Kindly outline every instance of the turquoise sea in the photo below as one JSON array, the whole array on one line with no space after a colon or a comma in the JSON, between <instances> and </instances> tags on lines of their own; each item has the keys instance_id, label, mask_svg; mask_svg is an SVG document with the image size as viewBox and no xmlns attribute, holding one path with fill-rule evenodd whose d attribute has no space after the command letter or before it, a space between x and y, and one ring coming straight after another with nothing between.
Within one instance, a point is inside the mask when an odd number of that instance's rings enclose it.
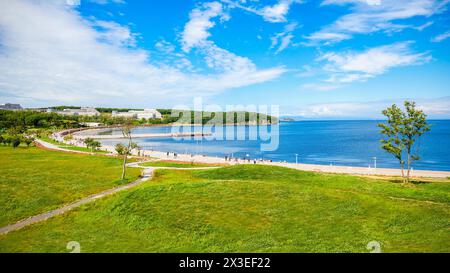
<instances>
[{"instance_id":1,"label":"turquoise sea","mask_svg":"<svg viewBox=\"0 0 450 273\"><path fill-rule=\"evenodd\" d=\"M279 144L277 149L273 151L260 151L261 143L268 141L254 140L226 140L186 139L164 138L134 139L143 149L170 152L200 154L218 156L222 157L226 156L258 158L270 159L276 161L296 162L296 153L298 163L355 166L367 167L375 164L375 156L378 167L398 168L398 161L380 148L380 129L376 126L380 121L300 121L296 122L282 122L279 126ZM430 132L425 135L417 146L422 159L412 165L415 169L438 170L450 170L450 120L431 120L432 128ZM170 126L160 126L158 127L143 127L134 129L133 133L170 133L172 129ZM250 126L233 126L234 131L244 133L249 131ZM104 144L113 144L121 140L105 140ZM112 130L103 134L118 134L121 132ZM194 131L201 131L203 127L195 127Z\"/></svg>"}]
</instances>

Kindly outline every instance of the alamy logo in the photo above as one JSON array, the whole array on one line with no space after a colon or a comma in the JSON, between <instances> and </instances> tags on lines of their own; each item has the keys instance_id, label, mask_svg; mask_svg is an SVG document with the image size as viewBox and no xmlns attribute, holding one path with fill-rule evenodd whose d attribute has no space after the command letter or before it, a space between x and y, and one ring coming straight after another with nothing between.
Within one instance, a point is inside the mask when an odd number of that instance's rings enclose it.
<instances>
[{"instance_id":1,"label":"alamy logo","mask_svg":"<svg viewBox=\"0 0 450 273\"><path fill-rule=\"evenodd\" d=\"M68 251L69 249L70 251L70 253L81 253L81 247L80 243L75 241L72 241L68 243L66 247Z\"/></svg>"},{"instance_id":2,"label":"alamy logo","mask_svg":"<svg viewBox=\"0 0 450 273\"><path fill-rule=\"evenodd\" d=\"M279 144L279 105L269 105L228 105L224 108L218 105L210 104L204 106L201 98L194 98L194 106L192 110L175 110L178 109L190 109L185 105L174 106L171 115L176 121L172 127L171 133L175 136L181 134L192 133L190 137L174 138L180 140L193 137L195 140L218 141L228 141L241 140L260 141L260 151L265 152L278 150ZM247 126L240 130L236 130L235 126Z\"/></svg>"}]
</instances>

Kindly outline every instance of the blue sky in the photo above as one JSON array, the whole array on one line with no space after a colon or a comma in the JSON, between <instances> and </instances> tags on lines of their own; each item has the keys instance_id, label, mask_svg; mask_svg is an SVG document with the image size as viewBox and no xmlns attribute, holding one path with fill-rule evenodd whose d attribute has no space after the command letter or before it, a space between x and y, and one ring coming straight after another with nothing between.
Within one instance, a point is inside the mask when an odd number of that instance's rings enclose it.
<instances>
[{"instance_id":1,"label":"blue sky","mask_svg":"<svg viewBox=\"0 0 450 273\"><path fill-rule=\"evenodd\" d=\"M56 105L85 105L119 107L172 107L178 104L192 105L192 97L202 97L205 102L222 105L279 104L282 114L316 119L345 118L377 118L381 109L392 103L399 103L405 99L413 99L434 118L450 118L450 0L444 0L251 0L224 0L208 1L180 0L148 1L126 0L80 0L54 0L38 1L17 0L0 2L0 102L18 102L30 107Z\"/></svg>"}]
</instances>

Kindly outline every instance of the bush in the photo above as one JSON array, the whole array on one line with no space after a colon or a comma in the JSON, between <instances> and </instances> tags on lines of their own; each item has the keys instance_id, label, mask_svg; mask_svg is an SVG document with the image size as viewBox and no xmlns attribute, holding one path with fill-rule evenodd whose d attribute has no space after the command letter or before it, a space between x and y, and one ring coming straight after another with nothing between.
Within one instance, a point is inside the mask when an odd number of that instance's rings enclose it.
<instances>
[{"instance_id":1,"label":"bush","mask_svg":"<svg viewBox=\"0 0 450 273\"><path fill-rule=\"evenodd\" d=\"M14 136L13 138L12 136L11 143L13 147L13 148L17 148L21 143L21 138L18 136Z\"/></svg>"},{"instance_id":2,"label":"bush","mask_svg":"<svg viewBox=\"0 0 450 273\"><path fill-rule=\"evenodd\" d=\"M27 146L27 147L31 147L29 146L34 142L34 138L30 137L25 137L23 141Z\"/></svg>"}]
</instances>

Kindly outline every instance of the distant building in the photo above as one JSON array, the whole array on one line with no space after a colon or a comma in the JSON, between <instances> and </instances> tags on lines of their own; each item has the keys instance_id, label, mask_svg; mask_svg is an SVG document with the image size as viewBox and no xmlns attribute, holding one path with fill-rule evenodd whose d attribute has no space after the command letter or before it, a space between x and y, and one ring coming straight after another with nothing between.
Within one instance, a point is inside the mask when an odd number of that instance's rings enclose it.
<instances>
[{"instance_id":1,"label":"distant building","mask_svg":"<svg viewBox=\"0 0 450 273\"><path fill-rule=\"evenodd\" d=\"M5 104L0 104L0 110L21 110L23 109L20 104L15 104L7 103Z\"/></svg>"},{"instance_id":2,"label":"distant building","mask_svg":"<svg viewBox=\"0 0 450 273\"><path fill-rule=\"evenodd\" d=\"M85 123L80 123L80 125L88 127L100 127L105 125L103 123L91 122L83 122Z\"/></svg>"},{"instance_id":3,"label":"distant building","mask_svg":"<svg viewBox=\"0 0 450 273\"><path fill-rule=\"evenodd\" d=\"M162 119L162 116L160 112L159 112L155 109L146 109L142 111L136 110L131 110L127 112L121 112L113 111L112 114L113 117L119 117L140 119Z\"/></svg>"},{"instance_id":4,"label":"distant building","mask_svg":"<svg viewBox=\"0 0 450 273\"><path fill-rule=\"evenodd\" d=\"M61 115L65 115L84 116L97 116L101 113L94 108L88 107L83 107L79 109L65 109L62 111L56 111L53 109L48 109L47 112L53 112Z\"/></svg>"}]
</instances>

